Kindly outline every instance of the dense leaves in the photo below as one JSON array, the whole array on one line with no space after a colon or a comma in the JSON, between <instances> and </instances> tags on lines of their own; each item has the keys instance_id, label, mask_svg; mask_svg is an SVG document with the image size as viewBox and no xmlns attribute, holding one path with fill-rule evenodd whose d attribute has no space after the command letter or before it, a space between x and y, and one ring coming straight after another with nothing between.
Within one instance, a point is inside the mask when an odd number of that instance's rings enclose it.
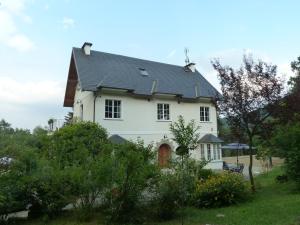
<instances>
[{"instance_id":1,"label":"dense leaves","mask_svg":"<svg viewBox=\"0 0 300 225\"><path fill-rule=\"evenodd\" d=\"M206 207L204 208L227 206L241 202L249 198L250 194L250 189L241 174L231 173L223 172L225 173L217 174L211 176L206 180L198 182L194 198L195 205L198 207Z\"/></svg>"},{"instance_id":2,"label":"dense leaves","mask_svg":"<svg viewBox=\"0 0 300 225\"><path fill-rule=\"evenodd\" d=\"M279 127L272 140L274 145L276 148L278 154L285 159L285 165L286 173L292 180L296 180L300 185L300 124L299 122L295 124L290 124Z\"/></svg>"}]
</instances>

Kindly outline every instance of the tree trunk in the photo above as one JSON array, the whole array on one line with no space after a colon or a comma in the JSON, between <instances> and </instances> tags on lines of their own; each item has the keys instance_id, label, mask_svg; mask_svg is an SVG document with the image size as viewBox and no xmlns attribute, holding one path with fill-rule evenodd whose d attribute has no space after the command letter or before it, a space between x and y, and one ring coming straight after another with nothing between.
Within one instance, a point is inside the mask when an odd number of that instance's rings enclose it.
<instances>
[{"instance_id":1,"label":"tree trunk","mask_svg":"<svg viewBox=\"0 0 300 225\"><path fill-rule=\"evenodd\" d=\"M269 163L271 169L273 166L272 156L269 157Z\"/></svg>"},{"instance_id":2,"label":"tree trunk","mask_svg":"<svg viewBox=\"0 0 300 225\"><path fill-rule=\"evenodd\" d=\"M249 154L250 159L249 168L249 176L251 185L251 189L254 193L255 191L255 187L253 175L252 171L253 161L253 150L252 145L253 147L252 137L250 137L249 144L250 156Z\"/></svg>"}]
</instances>

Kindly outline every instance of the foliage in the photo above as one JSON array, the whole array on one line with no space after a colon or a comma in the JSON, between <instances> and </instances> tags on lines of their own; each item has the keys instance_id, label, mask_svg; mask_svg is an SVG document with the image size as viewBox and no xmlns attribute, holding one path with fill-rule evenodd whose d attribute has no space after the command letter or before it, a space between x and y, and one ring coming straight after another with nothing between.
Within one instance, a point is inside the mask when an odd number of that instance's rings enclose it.
<instances>
[{"instance_id":1,"label":"foliage","mask_svg":"<svg viewBox=\"0 0 300 225\"><path fill-rule=\"evenodd\" d=\"M196 125L194 120L193 120L186 124L184 120L183 116L180 115L177 122L171 123L170 127L170 131L171 131L174 137L173 139L178 145L180 150L176 152L179 155L185 155L189 154L189 151L194 149L198 146L199 134L197 131L201 128L200 127Z\"/></svg>"},{"instance_id":2,"label":"foliage","mask_svg":"<svg viewBox=\"0 0 300 225\"><path fill-rule=\"evenodd\" d=\"M153 164L154 156L151 146L145 148L142 142L135 143L127 142L120 145L115 145L113 151L113 163L111 175L112 181L110 191L107 196L108 209L106 212L110 221L117 222L122 224L131 223L141 223L142 210L141 205L144 201L143 194L151 185L151 181L157 174L157 166Z\"/></svg>"},{"instance_id":3,"label":"foliage","mask_svg":"<svg viewBox=\"0 0 300 225\"><path fill-rule=\"evenodd\" d=\"M300 123L298 122L299 123L289 124L285 125L278 128L276 133L273 138L273 143L276 147L278 154L285 159L285 163L286 175L287 175L291 178L296 181L300 184Z\"/></svg>"},{"instance_id":4,"label":"foliage","mask_svg":"<svg viewBox=\"0 0 300 225\"><path fill-rule=\"evenodd\" d=\"M64 118L64 123L65 127L67 125L69 125L73 123L73 112L68 112L66 116Z\"/></svg>"},{"instance_id":5,"label":"foliage","mask_svg":"<svg viewBox=\"0 0 300 225\"><path fill-rule=\"evenodd\" d=\"M241 202L245 200L249 197L250 190L246 184L244 178L240 174L224 172L223 173L214 175L203 181L199 181L196 188L196 192L194 197L195 205L198 207L216 207L227 206Z\"/></svg>"},{"instance_id":6,"label":"foliage","mask_svg":"<svg viewBox=\"0 0 300 225\"><path fill-rule=\"evenodd\" d=\"M218 73L223 97L218 99L218 106L239 139L246 136L249 144L250 154L249 175L252 189L254 192L255 188L252 171L253 155L253 137L257 134L259 129L266 119L269 118L274 111L274 107L280 99L283 86L281 81L277 77L277 70L276 66L268 64L262 61L255 62L250 56L244 56L243 64L237 71L228 66L222 66L218 60L211 61L214 68Z\"/></svg>"},{"instance_id":7,"label":"foliage","mask_svg":"<svg viewBox=\"0 0 300 225\"><path fill-rule=\"evenodd\" d=\"M70 197L70 180L67 171L58 169L54 166L48 161L44 160L40 160L38 166L37 170L26 180L27 192L29 193L31 206L29 214L30 217L36 217L42 215L46 215L50 218L60 213L63 207L69 203Z\"/></svg>"},{"instance_id":8,"label":"foliage","mask_svg":"<svg viewBox=\"0 0 300 225\"><path fill-rule=\"evenodd\" d=\"M159 178L155 188L154 198L152 199L151 206L151 210L154 210L155 215L159 218L163 220L168 220L174 218L178 212L180 199L180 182L179 177L175 174L162 174Z\"/></svg>"},{"instance_id":9,"label":"foliage","mask_svg":"<svg viewBox=\"0 0 300 225\"><path fill-rule=\"evenodd\" d=\"M93 208L95 208L98 199L105 194L105 191L109 188L109 184L111 180L111 173L112 163L110 155L101 154L95 158L90 157L88 161L84 164L79 166L77 165L68 168L71 190L71 197L73 204L74 208L76 209L79 220L84 221L88 220L93 212Z\"/></svg>"},{"instance_id":10,"label":"foliage","mask_svg":"<svg viewBox=\"0 0 300 225\"><path fill-rule=\"evenodd\" d=\"M80 123L71 124L62 128L54 133L52 139L51 145L48 154L49 159L54 160L58 163L60 168L63 168L74 165L80 165L85 163L91 157L95 157L104 149L107 142L107 134L106 130L95 123L89 122L78 122Z\"/></svg>"}]
</instances>

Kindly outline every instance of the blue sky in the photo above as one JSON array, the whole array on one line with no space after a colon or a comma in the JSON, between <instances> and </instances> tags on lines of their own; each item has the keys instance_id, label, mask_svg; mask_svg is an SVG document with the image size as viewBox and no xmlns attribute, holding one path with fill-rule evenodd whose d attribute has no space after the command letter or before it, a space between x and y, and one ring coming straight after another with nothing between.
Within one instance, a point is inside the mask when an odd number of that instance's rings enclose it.
<instances>
[{"instance_id":1,"label":"blue sky","mask_svg":"<svg viewBox=\"0 0 300 225\"><path fill-rule=\"evenodd\" d=\"M215 57L219 58L223 63L235 66L240 65L242 54L251 53L255 57L278 65L279 73L288 77L292 75L289 66L290 62L300 55L300 47L299 43L300 31L299 26L300 18L299 9L300 1L271 1L255 0L249 1L229 0L225 1L199 0L148 0L83 1L75 0L0 0L0 99L1 103L0 118L5 118L15 127L32 128L38 125L46 125L49 117L62 118L70 109L63 108L64 91L72 46L80 47L86 40L93 43L93 49L180 65L184 64L184 48L188 47L190 51L190 59L197 64L197 68L214 86L218 87L216 75L210 64L210 60Z\"/></svg>"}]
</instances>

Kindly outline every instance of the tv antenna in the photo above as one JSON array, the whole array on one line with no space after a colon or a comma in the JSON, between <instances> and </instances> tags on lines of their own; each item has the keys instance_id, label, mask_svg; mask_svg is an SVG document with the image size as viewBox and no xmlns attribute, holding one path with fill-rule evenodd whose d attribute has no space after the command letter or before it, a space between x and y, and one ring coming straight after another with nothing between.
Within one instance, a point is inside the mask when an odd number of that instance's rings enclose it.
<instances>
[{"instance_id":1,"label":"tv antenna","mask_svg":"<svg viewBox=\"0 0 300 225\"><path fill-rule=\"evenodd\" d=\"M190 62L189 55L188 57L189 49L187 47L184 49L185 57L186 57L185 62L187 66Z\"/></svg>"}]
</instances>

